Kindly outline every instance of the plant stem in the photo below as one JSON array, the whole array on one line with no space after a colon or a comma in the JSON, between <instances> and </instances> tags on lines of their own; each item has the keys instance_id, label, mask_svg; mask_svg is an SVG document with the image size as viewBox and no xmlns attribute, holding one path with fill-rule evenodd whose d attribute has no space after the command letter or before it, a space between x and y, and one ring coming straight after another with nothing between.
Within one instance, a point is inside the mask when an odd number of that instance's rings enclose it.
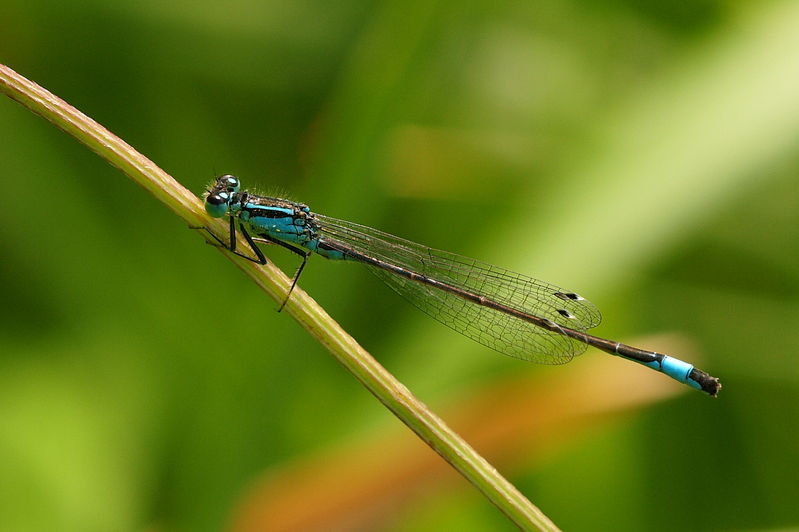
<instances>
[{"instance_id":1,"label":"plant stem","mask_svg":"<svg viewBox=\"0 0 799 532\"><path fill-rule=\"evenodd\" d=\"M547 517L448 426L384 368L345 331L309 296L297 286L285 307L286 312L294 318L379 400L424 441L465 477L522 530L559 530ZM76 138L148 191L192 227L206 227L222 235L226 234L226 224L207 215L199 199L155 164L105 128L64 101L0 63L0 91ZM275 301L281 303L292 282L272 263L262 266L236 256L222 248L218 248Z\"/></svg>"}]
</instances>

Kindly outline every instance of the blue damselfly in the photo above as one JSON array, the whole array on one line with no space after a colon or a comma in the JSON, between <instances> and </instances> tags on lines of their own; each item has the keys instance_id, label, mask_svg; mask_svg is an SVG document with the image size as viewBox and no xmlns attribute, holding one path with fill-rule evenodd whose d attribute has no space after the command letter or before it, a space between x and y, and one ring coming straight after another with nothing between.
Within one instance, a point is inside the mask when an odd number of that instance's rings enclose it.
<instances>
[{"instance_id":1,"label":"blue damselfly","mask_svg":"<svg viewBox=\"0 0 799 532\"><path fill-rule=\"evenodd\" d=\"M229 216L229 244L214 236L221 245L249 260L263 264L267 262L257 243L277 244L301 256L303 260L293 279L292 290L312 252L333 260L348 260L363 263L384 282L424 312L456 331L484 345L509 356L542 364L563 364L580 354L590 345L608 353L639 363L714 396L722 388L718 379L676 358L588 334L587 330L599 324L602 316L594 305L574 292L504 269L451 253L434 249L361 225L311 212L306 205L283 199L257 195L240 189L240 180L231 174L218 177L205 196L205 209L213 217ZM256 257L237 251L236 225Z\"/></svg>"}]
</instances>

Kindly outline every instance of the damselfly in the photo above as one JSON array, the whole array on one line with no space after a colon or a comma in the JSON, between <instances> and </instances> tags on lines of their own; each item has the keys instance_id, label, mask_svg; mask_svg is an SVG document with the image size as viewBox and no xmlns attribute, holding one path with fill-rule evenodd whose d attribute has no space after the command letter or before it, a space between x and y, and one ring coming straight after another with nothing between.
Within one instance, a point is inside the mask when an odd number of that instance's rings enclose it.
<instances>
[{"instance_id":1,"label":"damselfly","mask_svg":"<svg viewBox=\"0 0 799 532\"><path fill-rule=\"evenodd\" d=\"M311 212L308 206L288 200L258 195L241 190L239 179L231 175L221 175L206 193L205 210L213 217L229 216L229 244L214 236L222 246L251 261L266 264L266 259L256 243L277 244L301 256L302 262L293 279L292 290L312 252L333 260L350 260L364 264L383 281L421 310L456 331L505 355L542 364L563 364L580 354L590 345L608 353L639 363L714 396L722 388L719 380L685 362L670 356L637 348L588 334L587 330L599 324L601 317L597 308L578 294L517 273L448 252L437 250L364 226ZM256 258L237 251L237 225Z\"/></svg>"}]
</instances>

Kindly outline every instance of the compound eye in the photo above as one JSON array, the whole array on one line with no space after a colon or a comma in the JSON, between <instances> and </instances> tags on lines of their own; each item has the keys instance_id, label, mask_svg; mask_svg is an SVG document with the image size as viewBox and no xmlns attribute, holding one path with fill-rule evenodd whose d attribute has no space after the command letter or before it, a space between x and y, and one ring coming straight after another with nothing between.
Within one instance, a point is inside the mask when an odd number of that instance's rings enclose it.
<instances>
[{"instance_id":1,"label":"compound eye","mask_svg":"<svg viewBox=\"0 0 799 532\"><path fill-rule=\"evenodd\" d=\"M216 192L208 195L205 200L205 208L207 213L214 218L219 218L225 215L228 210L231 197L229 193L225 192Z\"/></svg>"},{"instance_id":2,"label":"compound eye","mask_svg":"<svg viewBox=\"0 0 799 532\"><path fill-rule=\"evenodd\" d=\"M238 192L240 186L240 182L238 178L230 174L220 176L217 180L216 188L222 188L230 192Z\"/></svg>"}]
</instances>

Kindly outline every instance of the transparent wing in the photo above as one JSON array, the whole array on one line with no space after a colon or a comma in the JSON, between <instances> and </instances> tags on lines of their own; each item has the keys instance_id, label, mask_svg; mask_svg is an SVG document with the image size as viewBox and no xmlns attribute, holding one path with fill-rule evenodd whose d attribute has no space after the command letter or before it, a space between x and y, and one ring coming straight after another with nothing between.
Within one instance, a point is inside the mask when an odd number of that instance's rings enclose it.
<instances>
[{"instance_id":1,"label":"transparent wing","mask_svg":"<svg viewBox=\"0 0 799 532\"><path fill-rule=\"evenodd\" d=\"M323 240L337 242L375 258L481 296L521 312L547 319L558 325L583 332L599 324L602 316L593 304L574 293L548 283L469 258L427 247L359 224L315 214L320 225L319 232ZM482 344L508 356L544 364L564 364L585 350L585 344L553 331L547 330L501 311L465 300L453 294L390 272L374 265L365 264L375 275L421 310L456 331Z\"/></svg>"}]
</instances>

